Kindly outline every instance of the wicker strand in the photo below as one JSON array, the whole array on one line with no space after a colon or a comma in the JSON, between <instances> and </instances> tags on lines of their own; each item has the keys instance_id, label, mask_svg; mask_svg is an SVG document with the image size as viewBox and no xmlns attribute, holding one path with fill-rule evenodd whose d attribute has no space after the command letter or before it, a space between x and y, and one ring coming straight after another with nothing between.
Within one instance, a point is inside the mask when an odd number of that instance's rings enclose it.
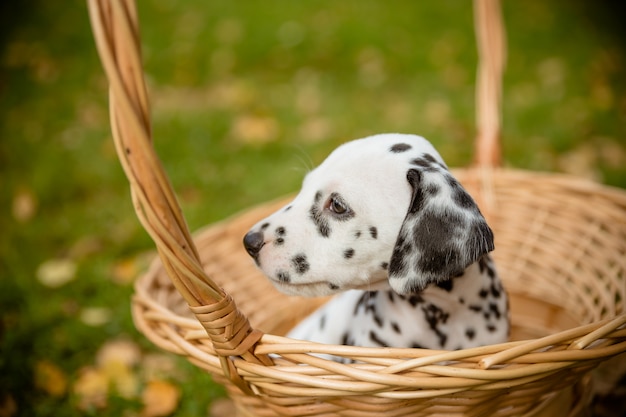
<instances>
[{"instance_id":1,"label":"wicker strand","mask_svg":"<svg viewBox=\"0 0 626 417\"><path fill-rule=\"evenodd\" d=\"M208 308L219 314L220 319L207 321L201 319L209 336L215 344L225 373L231 376L232 382L246 392L251 392L249 386L240 378L230 356L241 356L254 363L272 364L268 356L256 356L253 352L256 344L263 335L260 331L252 329L247 319L237 308L233 299L208 277L201 266L198 253L172 188L152 145L149 109L141 62L138 25L136 8L133 1L116 1L90 0L88 4L91 22L97 47L110 85L110 109L112 132L119 159L131 185L131 191L136 213L141 223L155 242L161 259L173 283L192 309L199 308L203 313Z\"/></svg>"}]
</instances>

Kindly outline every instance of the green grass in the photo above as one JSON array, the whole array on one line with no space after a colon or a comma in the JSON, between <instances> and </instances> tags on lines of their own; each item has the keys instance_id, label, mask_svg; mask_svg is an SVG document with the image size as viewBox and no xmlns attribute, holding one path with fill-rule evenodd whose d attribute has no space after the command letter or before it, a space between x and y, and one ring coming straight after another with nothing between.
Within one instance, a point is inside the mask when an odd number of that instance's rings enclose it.
<instances>
[{"instance_id":1,"label":"green grass","mask_svg":"<svg viewBox=\"0 0 626 417\"><path fill-rule=\"evenodd\" d=\"M452 167L471 164L474 127L474 78L476 59L470 2L360 1L190 1L153 0L139 2L145 66L152 102L155 143L193 230L245 208L296 190L304 173L342 141L388 130L419 133L432 140ZM134 217L126 182L115 155L108 124L106 84L95 50L84 1L48 2L31 0L3 8L0 80L0 319L0 411L10 397L22 415L138 415L143 406L140 393L149 378L140 376L135 395L125 399L112 388L106 407L80 409L80 396L73 391L85 368L96 367L96 352L110 341L126 337L139 347L143 358L159 351L134 329L129 310L132 285L123 268L138 272L152 244ZM525 169L567 172L626 188L626 102L625 51L615 19L579 2L504 2L509 39L509 59L505 82L503 135L506 165ZM225 394L207 375L181 360L175 363L180 372L163 376L183 391L176 415L205 415L212 401ZM76 266L75 279L57 288L42 285L36 274L44 262L62 259ZM56 365L68 387L59 394L51 394L37 367L47 361ZM97 324L84 317L96 307L107 314ZM141 376L141 361L131 372Z\"/></svg>"}]
</instances>

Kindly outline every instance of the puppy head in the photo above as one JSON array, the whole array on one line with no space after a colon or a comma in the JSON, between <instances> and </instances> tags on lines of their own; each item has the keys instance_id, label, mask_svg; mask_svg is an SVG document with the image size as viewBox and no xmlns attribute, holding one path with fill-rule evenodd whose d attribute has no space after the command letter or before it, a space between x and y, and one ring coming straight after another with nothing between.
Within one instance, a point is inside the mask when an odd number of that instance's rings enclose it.
<instances>
[{"instance_id":1,"label":"puppy head","mask_svg":"<svg viewBox=\"0 0 626 417\"><path fill-rule=\"evenodd\" d=\"M308 296L323 296L350 289L378 290L391 287L400 294L419 292L431 283L441 282L458 275L483 254L493 249L493 235L474 202L448 171L441 157L428 141L415 135L385 134L349 142L336 149L321 165L306 176L301 191L289 205L256 224L244 238L244 245L259 267L278 289L288 294Z\"/></svg>"}]
</instances>

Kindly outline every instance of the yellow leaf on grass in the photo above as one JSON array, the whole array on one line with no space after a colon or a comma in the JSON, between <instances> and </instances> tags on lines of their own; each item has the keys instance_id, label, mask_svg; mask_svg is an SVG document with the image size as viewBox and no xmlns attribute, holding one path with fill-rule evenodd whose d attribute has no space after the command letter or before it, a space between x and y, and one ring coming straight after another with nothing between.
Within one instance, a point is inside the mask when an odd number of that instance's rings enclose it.
<instances>
[{"instance_id":1,"label":"yellow leaf on grass","mask_svg":"<svg viewBox=\"0 0 626 417\"><path fill-rule=\"evenodd\" d=\"M12 212L13 218L19 222L24 223L32 219L36 213L38 204L36 196L30 189L22 188L17 191L13 197L12 206Z\"/></svg>"},{"instance_id":2,"label":"yellow leaf on grass","mask_svg":"<svg viewBox=\"0 0 626 417\"><path fill-rule=\"evenodd\" d=\"M140 371L144 380L172 379L180 381L184 380L186 377L184 370L178 365L175 358L171 355L163 353L147 353L141 361Z\"/></svg>"},{"instance_id":3,"label":"yellow leaf on grass","mask_svg":"<svg viewBox=\"0 0 626 417\"><path fill-rule=\"evenodd\" d=\"M36 363L34 371L35 371L35 383L36 387L54 397L60 397L65 394L67 387L67 378L65 374L58 366L47 360L43 360Z\"/></svg>"},{"instance_id":4,"label":"yellow leaf on grass","mask_svg":"<svg viewBox=\"0 0 626 417\"><path fill-rule=\"evenodd\" d=\"M106 376L117 393L124 398L132 398L138 393L139 380L132 367L138 363L141 357L141 353L139 347L132 341L125 339L117 339L106 342L99 350L96 355L96 364Z\"/></svg>"},{"instance_id":5,"label":"yellow leaf on grass","mask_svg":"<svg viewBox=\"0 0 626 417\"><path fill-rule=\"evenodd\" d=\"M133 258L128 258L130 259L125 259L114 264L112 268L112 280L116 283L122 285L131 283L135 278L138 274L137 261Z\"/></svg>"},{"instance_id":6,"label":"yellow leaf on grass","mask_svg":"<svg viewBox=\"0 0 626 417\"><path fill-rule=\"evenodd\" d=\"M74 385L73 391L78 399L78 406L82 411L90 408L104 408L107 403L109 381L105 373L98 369L91 367L82 369Z\"/></svg>"},{"instance_id":7,"label":"yellow leaf on grass","mask_svg":"<svg viewBox=\"0 0 626 417\"><path fill-rule=\"evenodd\" d=\"M243 115L235 119L232 128L232 136L237 140L241 142L250 144L261 143L267 143L276 140L279 132L279 127L277 121L270 117L251 115Z\"/></svg>"},{"instance_id":8,"label":"yellow leaf on grass","mask_svg":"<svg viewBox=\"0 0 626 417\"><path fill-rule=\"evenodd\" d=\"M77 266L75 262L69 259L52 259L44 262L39 266L36 272L37 279L46 287L57 288L62 286L73 280L76 276Z\"/></svg>"},{"instance_id":9,"label":"yellow leaf on grass","mask_svg":"<svg viewBox=\"0 0 626 417\"><path fill-rule=\"evenodd\" d=\"M84 323L90 326L96 327L101 326L107 323L111 320L112 313L110 309L105 307L88 307L83 309L80 313L80 320Z\"/></svg>"},{"instance_id":10,"label":"yellow leaf on grass","mask_svg":"<svg viewBox=\"0 0 626 417\"><path fill-rule=\"evenodd\" d=\"M139 381L137 375L125 363L114 361L108 363L101 369L107 377L113 390L120 396L124 398L130 399L135 397L138 391Z\"/></svg>"},{"instance_id":11,"label":"yellow leaf on grass","mask_svg":"<svg viewBox=\"0 0 626 417\"><path fill-rule=\"evenodd\" d=\"M159 380L149 381L142 394L142 400L144 404L144 408L142 412L142 417L159 417L166 416L174 412L178 406L178 404L180 397L180 391L178 387L166 381Z\"/></svg>"},{"instance_id":12,"label":"yellow leaf on grass","mask_svg":"<svg viewBox=\"0 0 626 417\"><path fill-rule=\"evenodd\" d=\"M112 362L120 362L130 367L136 365L141 358L141 353L138 345L130 340L121 338L108 341L100 348L96 354L96 364L101 367L105 367Z\"/></svg>"}]
</instances>

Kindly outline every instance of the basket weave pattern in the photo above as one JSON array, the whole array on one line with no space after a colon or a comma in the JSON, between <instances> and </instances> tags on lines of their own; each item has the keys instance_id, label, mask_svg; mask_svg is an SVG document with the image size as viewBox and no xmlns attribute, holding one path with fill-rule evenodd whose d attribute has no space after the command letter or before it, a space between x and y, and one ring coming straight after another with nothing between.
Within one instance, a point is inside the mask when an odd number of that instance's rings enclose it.
<instances>
[{"instance_id":1,"label":"basket weave pattern","mask_svg":"<svg viewBox=\"0 0 626 417\"><path fill-rule=\"evenodd\" d=\"M499 129L499 82L504 54L501 35L492 36L502 31L493 13L494 0L478 0L476 11L488 29L477 31L484 50L495 38L497 55L481 53L481 64L487 73L479 76L478 101L478 167L455 171L456 177L474 194L488 217L497 239L494 257L510 297L512 327L511 342L450 352L419 349L369 348L315 344L279 337L325 300L282 296L257 270L241 246L241 238L251 225L284 204L283 200L259 206L203 230L192 239L168 181L152 148L148 104L141 67L137 16L133 1L89 0L90 15L98 48L110 85L111 125L120 160L130 182L137 215L155 242L160 256L137 284L132 308L136 326L159 347L185 357L226 384L241 416L315 415L376 416L464 415L525 416L536 415L559 401L559 415L574 415L585 402L580 396L587 373L600 362L626 350L626 195L620 191L565 176L495 168L499 159L497 148ZM310 353L326 353L354 359L357 363L346 365L316 357Z\"/></svg>"}]
</instances>

